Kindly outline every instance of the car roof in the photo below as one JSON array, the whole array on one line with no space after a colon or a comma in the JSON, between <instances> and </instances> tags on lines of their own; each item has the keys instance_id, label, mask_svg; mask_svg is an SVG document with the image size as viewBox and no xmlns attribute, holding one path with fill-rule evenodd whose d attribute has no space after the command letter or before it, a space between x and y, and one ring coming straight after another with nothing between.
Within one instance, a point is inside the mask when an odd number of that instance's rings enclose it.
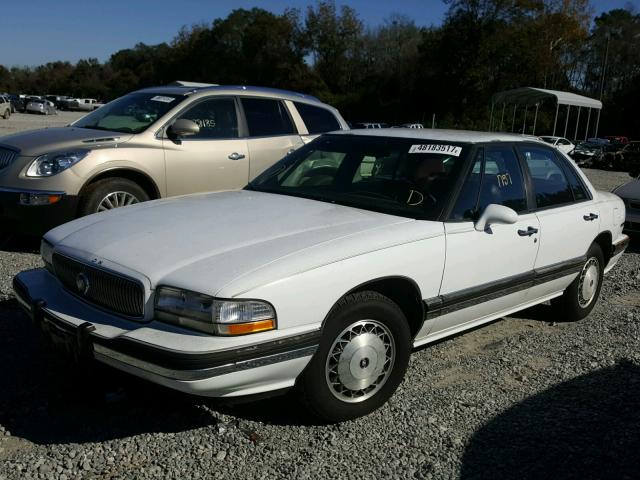
<instances>
[{"instance_id":1,"label":"car roof","mask_svg":"<svg viewBox=\"0 0 640 480\"><path fill-rule=\"evenodd\" d=\"M419 140L446 141L472 143L499 142L527 142L544 143L536 138L522 135L498 132L489 132L443 129L412 129L384 128L382 129L364 129L348 130L332 132L333 134L342 135L370 136L383 137L407 138Z\"/></svg>"},{"instance_id":2,"label":"car roof","mask_svg":"<svg viewBox=\"0 0 640 480\"><path fill-rule=\"evenodd\" d=\"M297 101L302 99L316 103L322 103L319 99L311 95L290 91L273 88L265 87L234 85L189 86L182 86L171 85L167 86L150 87L132 93L153 93L175 95L185 95L199 93L236 94L240 92L248 94L252 93L272 95L293 101Z\"/></svg>"}]
</instances>

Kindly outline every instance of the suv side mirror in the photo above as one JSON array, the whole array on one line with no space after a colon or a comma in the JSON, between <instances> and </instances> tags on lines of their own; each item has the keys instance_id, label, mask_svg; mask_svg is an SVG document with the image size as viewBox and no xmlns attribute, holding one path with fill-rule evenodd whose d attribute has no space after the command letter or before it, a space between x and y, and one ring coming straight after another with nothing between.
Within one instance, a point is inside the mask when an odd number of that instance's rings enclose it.
<instances>
[{"instance_id":1,"label":"suv side mirror","mask_svg":"<svg viewBox=\"0 0 640 480\"><path fill-rule=\"evenodd\" d=\"M200 128L194 121L187 119L178 119L171 125L167 129L167 136L172 139L176 139L182 137L195 135L199 133Z\"/></svg>"},{"instance_id":2,"label":"suv side mirror","mask_svg":"<svg viewBox=\"0 0 640 480\"><path fill-rule=\"evenodd\" d=\"M517 222L518 218L518 214L512 209L503 205L493 204L489 204L485 209L475 224L475 230L483 232L489 226L493 224L513 224Z\"/></svg>"}]
</instances>

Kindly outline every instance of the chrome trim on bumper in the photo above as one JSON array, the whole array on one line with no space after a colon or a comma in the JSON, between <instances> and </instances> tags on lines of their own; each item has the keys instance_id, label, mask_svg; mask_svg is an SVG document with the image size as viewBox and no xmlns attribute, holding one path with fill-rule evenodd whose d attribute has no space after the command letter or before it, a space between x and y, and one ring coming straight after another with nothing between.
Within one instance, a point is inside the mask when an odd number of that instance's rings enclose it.
<instances>
[{"instance_id":1,"label":"chrome trim on bumper","mask_svg":"<svg viewBox=\"0 0 640 480\"><path fill-rule=\"evenodd\" d=\"M231 363L210 368L194 370L176 370L163 367L116 351L96 343L93 354L96 360L109 364L114 361L123 365L139 369L174 380L185 381L201 380L235 372L257 368L277 363L313 355L318 347L310 346L297 349L290 351L253 359Z\"/></svg>"}]
</instances>

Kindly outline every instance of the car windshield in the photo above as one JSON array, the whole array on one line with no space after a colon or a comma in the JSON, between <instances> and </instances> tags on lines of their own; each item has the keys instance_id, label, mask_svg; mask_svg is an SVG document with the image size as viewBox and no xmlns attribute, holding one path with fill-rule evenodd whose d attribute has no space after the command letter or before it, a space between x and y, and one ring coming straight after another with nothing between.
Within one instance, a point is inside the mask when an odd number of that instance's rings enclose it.
<instances>
[{"instance_id":1,"label":"car windshield","mask_svg":"<svg viewBox=\"0 0 640 480\"><path fill-rule=\"evenodd\" d=\"M175 95L152 93L134 93L119 98L103 106L72 124L74 127L130 133L139 133L143 131L170 110L186 98L184 95Z\"/></svg>"},{"instance_id":2,"label":"car windshield","mask_svg":"<svg viewBox=\"0 0 640 480\"><path fill-rule=\"evenodd\" d=\"M552 144L554 143L556 139L553 137L549 137L544 136L540 137L544 142Z\"/></svg>"},{"instance_id":3,"label":"car windshield","mask_svg":"<svg viewBox=\"0 0 640 480\"><path fill-rule=\"evenodd\" d=\"M289 155L263 173L245 188L253 190L301 197L417 219L436 220L447 204L457 177L470 148L468 144L420 139L392 138L351 135L325 135Z\"/></svg>"}]
</instances>

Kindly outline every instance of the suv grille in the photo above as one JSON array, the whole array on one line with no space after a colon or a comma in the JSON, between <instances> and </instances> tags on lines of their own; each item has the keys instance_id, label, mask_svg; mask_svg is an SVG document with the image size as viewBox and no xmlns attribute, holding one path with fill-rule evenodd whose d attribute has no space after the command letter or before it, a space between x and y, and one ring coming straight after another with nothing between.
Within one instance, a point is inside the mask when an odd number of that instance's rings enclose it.
<instances>
[{"instance_id":1,"label":"suv grille","mask_svg":"<svg viewBox=\"0 0 640 480\"><path fill-rule=\"evenodd\" d=\"M138 281L79 262L59 254L53 254L53 261L54 269L57 276L66 289L88 302L97 305L113 312L131 317L143 317L144 311L144 288Z\"/></svg>"},{"instance_id":2,"label":"suv grille","mask_svg":"<svg viewBox=\"0 0 640 480\"><path fill-rule=\"evenodd\" d=\"M6 148L0 147L0 170L5 168L11 164L15 158L17 154L14 150L11 150Z\"/></svg>"}]
</instances>

